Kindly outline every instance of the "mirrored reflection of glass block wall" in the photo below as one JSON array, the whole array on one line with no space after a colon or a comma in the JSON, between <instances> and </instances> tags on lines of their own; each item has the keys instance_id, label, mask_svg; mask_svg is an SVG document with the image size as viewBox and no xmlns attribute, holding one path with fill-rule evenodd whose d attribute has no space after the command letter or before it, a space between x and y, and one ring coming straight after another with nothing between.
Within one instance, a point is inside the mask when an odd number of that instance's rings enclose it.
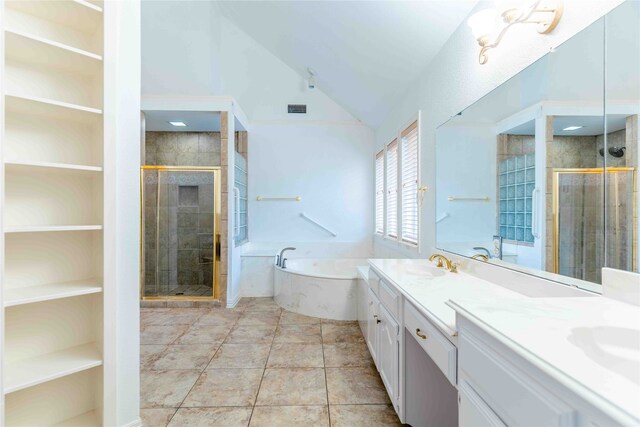
<instances>
[{"instance_id":1,"label":"mirrored reflection of glass block wall","mask_svg":"<svg viewBox=\"0 0 640 427\"><path fill-rule=\"evenodd\" d=\"M499 232L503 239L521 242L534 243L534 238L532 232L532 195L535 188L535 153L509 157L500 161L499 166Z\"/></svg>"}]
</instances>

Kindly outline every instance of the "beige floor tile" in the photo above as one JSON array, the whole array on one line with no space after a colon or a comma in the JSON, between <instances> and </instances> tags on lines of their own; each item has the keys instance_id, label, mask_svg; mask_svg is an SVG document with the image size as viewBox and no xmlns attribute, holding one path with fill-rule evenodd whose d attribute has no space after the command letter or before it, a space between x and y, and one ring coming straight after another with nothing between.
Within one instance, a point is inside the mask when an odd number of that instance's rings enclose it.
<instances>
[{"instance_id":1,"label":"beige floor tile","mask_svg":"<svg viewBox=\"0 0 640 427\"><path fill-rule=\"evenodd\" d=\"M140 409L140 415L142 422L142 427L166 427L172 417L176 411L176 408L155 408L151 409Z\"/></svg>"},{"instance_id":2,"label":"beige floor tile","mask_svg":"<svg viewBox=\"0 0 640 427\"><path fill-rule=\"evenodd\" d=\"M140 345L140 366L141 370L150 369L151 364L160 357L166 349L168 345Z\"/></svg>"},{"instance_id":3,"label":"beige floor tile","mask_svg":"<svg viewBox=\"0 0 640 427\"><path fill-rule=\"evenodd\" d=\"M364 338L358 325L349 323L347 324L326 324L322 323L322 338L324 343L351 342L364 342Z\"/></svg>"},{"instance_id":4,"label":"beige floor tile","mask_svg":"<svg viewBox=\"0 0 640 427\"><path fill-rule=\"evenodd\" d=\"M157 325L150 325L141 330L140 344L170 344L172 343L183 334L184 334L189 327L189 325L167 325L163 326Z\"/></svg>"},{"instance_id":5,"label":"beige floor tile","mask_svg":"<svg viewBox=\"0 0 640 427\"><path fill-rule=\"evenodd\" d=\"M402 426L395 411L391 405L331 405L330 410L332 427L398 427Z\"/></svg>"},{"instance_id":6,"label":"beige floor tile","mask_svg":"<svg viewBox=\"0 0 640 427\"><path fill-rule=\"evenodd\" d=\"M238 408L224 407L219 408L180 408L173 417L169 426L174 427L243 427L247 426L251 417L252 407L242 407Z\"/></svg>"},{"instance_id":7,"label":"beige floor tile","mask_svg":"<svg viewBox=\"0 0 640 427\"><path fill-rule=\"evenodd\" d=\"M242 313L238 312L223 310L216 309L212 309L200 316L195 324L200 325L233 325L238 319Z\"/></svg>"},{"instance_id":8,"label":"beige floor tile","mask_svg":"<svg viewBox=\"0 0 640 427\"><path fill-rule=\"evenodd\" d=\"M148 322L149 325L166 325L189 324L196 322L205 312L201 309L194 309L169 309L153 317Z\"/></svg>"},{"instance_id":9,"label":"beige floor tile","mask_svg":"<svg viewBox=\"0 0 640 427\"><path fill-rule=\"evenodd\" d=\"M326 406L255 406L251 420L250 427L329 427L329 421L328 410Z\"/></svg>"},{"instance_id":10,"label":"beige floor tile","mask_svg":"<svg viewBox=\"0 0 640 427\"><path fill-rule=\"evenodd\" d=\"M200 371L192 370L169 370L165 371L141 371L141 408L148 408L161 407L174 408L179 407L187 394L200 375Z\"/></svg>"},{"instance_id":11,"label":"beige floor tile","mask_svg":"<svg viewBox=\"0 0 640 427\"><path fill-rule=\"evenodd\" d=\"M283 311L280 321L281 324L316 324L320 323L321 319L319 318L307 316L292 312L288 311Z\"/></svg>"},{"instance_id":12,"label":"beige floor tile","mask_svg":"<svg viewBox=\"0 0 640 427\"><path fill-rule=\"evenodd\" d=\"M372 367L374 364L367 346L365 342L346 342L342 343L324 343L324 351L325 367Z\"/></svg>"},{"instance_id":13,"label":"beige floor tile","mask_svg":"<svg viewBox=\"0 0 640 427\"><path fill-rule=\"evenodd\" d=\"M264 375L256 403L258 406L281 405L293 406L300 405L325 405L327 401L324 370L321 368L291 368L287 369L266 369Z\"/></svg>"},{"instance_id":14,"label":"beige floor tile","mask_svg":"<svg viewBox=\"0 0 640 427\"><path fill-rule=\"evenodd\" d=\"M214 355L220 344L199 344L197 345L169 345L166 349L155 361L150 364L150 369L161 370L182 370L180 369L202 370L207 366Z\"/></svg>"},{"instance_id":15,"label":"beige floor tile","mask_svg":"<svg viewBox=\"0 0 640 427\"><path fill-rule=\"evenodd\" d=\"M259 343L263 344L272 342L276 327L274 326L257 326L255 325L251 326L247 325L248 326L238 326L234 327L227 337L225 343Z\"/></svg>"},{"instance_id":16,"label":"beige floor tile","mask_svg":"<svg viewBox=\"0 0 640 427\"><path fill-rule=\"evenodd\" d=\"M322 344L279 343L274 343L269 356L267 367L272 368L307 367L324 367Z\"/></svg>"},{"instance_id":17,"label":"beige floor tile","mask_svg":"<svg viewBox=\"0 0 640 427\"><path fill-rule=\"evenodd\" d=\"M262 369L211 369L204 372L188 395L184 402L183 407L189 407L253 406L258 391L263 371Z\"/></svg>"},{"instance_id":18,"label":"beige floor tile","mask_svg":"<svg viewBox=\"0 0 640 427\"><path fill-rule=\"evenodd\" d=\"M387 393L377 371L373 368L326 368L327 384L329 400L330 404L390 404Z\"/></svg>"},{"instance_id":19,"label":"beige floor tile","mask_svg":"<svg viewBox=\"0 0 640 427\"><path fill-rule=\"evenodd\" d=\"M181 344L185 345L196 344L202 344L220 342L224 341L224 340L232 328L232 324L224 325L195 324L190 326L188 330L173 343L176 344Z\"/></svg>"},{"instance_id":20,"label":"beige floor tile","mask_svg":"<svg viewBox=\"0 0 640 427\"><path fill-rule=\"evenodd\" d=\"M274 342L279 343L322 343L322 338L320 325L286 325L280 324L277 329Z\"/></svg>"},{"instance_id":21,"label":"beige floor tile","mask_svg":"<svg viewBox=\"0 0 640 427\"><path fill-rule=\"evenodd\" d=\"M264 368L268 358L271 344L223 344L213 358L210 363L207 369L224 368Z\"/></svg>"},{"instance_id":22,"label":"beige floor tile","mask_svg":"<svg viewBox=\"0 0 640 427\"><path fill-rule=\"evenodd\" d=\"M271 311L255 311L251 312L245 312L238 320L237 325L249 325L272 326L276 326L280 319L280 313Z\"/></svg>"}]
</instances>

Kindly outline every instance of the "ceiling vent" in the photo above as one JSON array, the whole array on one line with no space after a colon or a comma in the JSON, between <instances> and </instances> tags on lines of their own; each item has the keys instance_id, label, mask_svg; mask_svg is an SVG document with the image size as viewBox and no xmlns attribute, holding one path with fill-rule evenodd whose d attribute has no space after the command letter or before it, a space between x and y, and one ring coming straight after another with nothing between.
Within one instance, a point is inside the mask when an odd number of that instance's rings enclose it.
<instances>
[{"instance_id":1,"label":"ceiling vent","mask_svg":"<svg viewBox=\"0 0 640 427\"><path fill-rule=\"evenodd\" d=\"M304 104L289 104L288 107L288 113L291 114L306 114L307 112L307 106Z\"/></svg>"}]
</instances>

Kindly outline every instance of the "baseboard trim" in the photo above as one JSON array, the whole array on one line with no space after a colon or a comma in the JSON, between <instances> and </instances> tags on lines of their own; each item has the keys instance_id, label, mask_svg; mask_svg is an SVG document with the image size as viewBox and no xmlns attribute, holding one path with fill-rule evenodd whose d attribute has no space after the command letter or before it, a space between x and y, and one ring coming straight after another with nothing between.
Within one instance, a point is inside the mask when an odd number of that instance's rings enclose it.
<instances>
[{"instance_id":1,"label":"baseboard trim","mask_svg":"<svg viewBox=\"0 0 640 427\"><path fill-rule=\"evenodd\" d=\"M228 299L227 304L227 308L235 308L236 306L239 302L242 297L241 293L239 292L234 299L230 301Z\"/></svg>"}]
</instances>

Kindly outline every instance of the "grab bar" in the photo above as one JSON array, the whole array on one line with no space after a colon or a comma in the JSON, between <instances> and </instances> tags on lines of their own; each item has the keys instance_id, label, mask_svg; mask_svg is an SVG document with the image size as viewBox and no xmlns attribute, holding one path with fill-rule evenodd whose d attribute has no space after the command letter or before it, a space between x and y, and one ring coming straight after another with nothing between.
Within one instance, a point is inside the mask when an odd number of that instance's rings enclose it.
<instances>
[{"instance_id":1,"label":"grab bar","mask_svg":"<svg viewBox=\"0 0 640 427\"><path fill-rule=\"evenodd\" d=\"M449 196L447 200L451 202L454 201L482 201L487 202L491 201L489 197L479 197L475 198L467 197L455 197Z\"/></svg>"},{"instance_id":2,"label":"grab bar","mask_svg":"<svg viewBox=\"0 0 640 427\"><path fill-rule=\"evenodd\" d=\"M233 189L234 193L235 215L234 234L234 238L239 236L240 232L240 192L238 187L234 185Z\"/></svg>"},{"instance_id":3,"label":"grab bar","mask_svg":"<svg viewBox=\"0 0 640 427\"><path fill-rule=\"evenodd\" d=\"M303 199L299 196L293 197L265 197L259 196L255 198L258 201L300 201Z\"/></svg>"},{"instance_id":4,"label":"grab bar","mask_svg":"<svg viewBox=\"0 0 640 427\"><path fill-rule=\"evenodd\" d=\"M532 235L536 238L540 239L539 221L540 223L539 216L539 194L540 190L536 186L532 193Z\"/></svg>"},{"instance_id":5,"label":"grab bar","mask_svg":"<svg viewBox=\"0 0 640 427\"><path fill-rule=\"evenodd\" d=\"M450 216L450 215L447 211L436 220L436 224L439 223Z\"/></svg>"},{"instance_id":6,"label":"grab bar","mask_svg":"<svg viewBox=\"0 0 640 427\"><path fill-rule=\"evenodd\" d=\"M334 237L337 237L337 234L326 227L322 225L313 219L309 217L304 213L304 212L300 214L301 217L312 223L330 234Z\"/></svg>"}]
</instances>

